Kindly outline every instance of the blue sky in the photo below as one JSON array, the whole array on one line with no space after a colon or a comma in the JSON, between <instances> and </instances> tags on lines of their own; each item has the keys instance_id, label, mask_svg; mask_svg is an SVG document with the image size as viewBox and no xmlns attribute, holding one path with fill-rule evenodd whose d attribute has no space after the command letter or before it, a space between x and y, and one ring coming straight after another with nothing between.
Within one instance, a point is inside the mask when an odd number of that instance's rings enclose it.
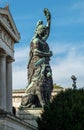
<instances>
[{"instance_id":1,"label":"blue sky","mask_svg":"<svg viewBox=\"0 0 84 130\"><path fill-rule=\"evenodd\" d=\"M0 0L0 6L3 7L7 4L9 4L10 10L16 25L21 36L20 42L17 44L15 44L15 61L13 64L13 89L24 88L26 87L28 81L27 80L27 67L29 51L30 42L33 36L37 21L40 19L44 21L44 24L46 24L46 20L42 10L47 7L50 11L52 16L51 27L50 35L47 41L50 47L53 52L53 58L52 56L50 63L52 68L53 76L53 82L64 87L71 87L72 83L71 76L72 75L74 74L77 78L77 86L80 87L84 87L84 0L33 0Z\"/></svg>"}]
</instances>

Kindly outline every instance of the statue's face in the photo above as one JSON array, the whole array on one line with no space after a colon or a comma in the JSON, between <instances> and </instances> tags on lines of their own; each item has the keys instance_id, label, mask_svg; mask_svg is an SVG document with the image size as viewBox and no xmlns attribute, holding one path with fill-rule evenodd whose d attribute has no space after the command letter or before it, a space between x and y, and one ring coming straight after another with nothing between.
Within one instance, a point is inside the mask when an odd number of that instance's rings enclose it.
<instances>
[{"instance_id":1,"label":"statue's face","mask_svg":"<svg viewBox=\"0 0 84 130\"><path fill-rule=\"evenodd\" d=\"M46 34L46 27L44 25L40 25L37 30L37 33L42 37L44 37Z\"/></svg>"},{"instance_id":2,"label":"statue's face","mask_svg":"<svg viewBox=\"0 0 84 130\"><path fill-rule=\"evenodd\" d=\"M44 27L41 31L40 35L43 37L46 35L46 29Z\"/></svg>"}]
</instances>

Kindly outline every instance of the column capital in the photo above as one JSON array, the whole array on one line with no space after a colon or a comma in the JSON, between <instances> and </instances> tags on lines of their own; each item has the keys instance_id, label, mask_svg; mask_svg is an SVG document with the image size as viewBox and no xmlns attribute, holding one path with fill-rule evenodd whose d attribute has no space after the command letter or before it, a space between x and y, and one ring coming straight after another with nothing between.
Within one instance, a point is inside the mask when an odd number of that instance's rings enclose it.
<instances>
[{"instance_id":1,"label":"column capital","mask_svg":"<svg viewBox=\"0 0 84 130\"><path fill-rule=\"evenodd\" d=\"M7 56L6 52L2 49L0 47L0 57L6 57Z\"/></svg>"},{"instance_id":2,"label":"column capital","mask_svg":"<svg viewBox=\"0 0 84 130\"><path fill-rule=\"evenodd\" d=\"M6 57L8 55L5 53L0 53L0 57Z\"/></svg>"},{"instance_id":3,"label":"column capital","mask_svg":"<svg viewBox=\"0 0 84 130\"><path fill-rule=\"evenodd\" d=\"M12 62L16 61L12 58L11 57L11 56L7 56L6 61L7 63Z\"/></svg>"}]
</instances>

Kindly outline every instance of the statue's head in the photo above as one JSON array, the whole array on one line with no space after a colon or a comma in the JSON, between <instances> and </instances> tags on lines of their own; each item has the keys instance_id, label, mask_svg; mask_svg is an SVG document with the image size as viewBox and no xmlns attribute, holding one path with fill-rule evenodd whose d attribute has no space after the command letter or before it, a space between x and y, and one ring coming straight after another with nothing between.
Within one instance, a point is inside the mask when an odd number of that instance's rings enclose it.
<instances>
[{"instance_id":1,"label":"statue's head","mask_svg":"<svg viewBox=\"0 0 84 130\"><path fill-rule=\"evenodd\" d=\"M36 34L41 35L39 36L44 37L46 34L46 27L43 23L43 21L39 20L37 23L36 30Z\"/></svg>"},{"instance_id":2,"label":"statue's head","mask_svg":"<svg viewBox=\"0 0 84 130\"><path fill-rule=\"evenodd\" d=\"M37 34L41 36L45 36L46 32L46 26L42 25L39 25L37 29Z\"/></svg>"}]
</instances>

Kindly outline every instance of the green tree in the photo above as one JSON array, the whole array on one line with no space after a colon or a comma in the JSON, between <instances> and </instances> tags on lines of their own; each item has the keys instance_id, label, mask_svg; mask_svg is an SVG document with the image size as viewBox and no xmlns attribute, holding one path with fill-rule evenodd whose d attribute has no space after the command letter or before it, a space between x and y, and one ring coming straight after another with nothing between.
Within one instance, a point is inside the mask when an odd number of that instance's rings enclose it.
<instances>
[{"instance_id":1,"label":"green tree","mask_svg":"<svg viewBox=\"0 0 84 130\"><path fill-rule=\"evenodd\" d=\"M75 89L71 90L73 89L69 89L64 92L62 91L51 101L53 102L49 102L49 104L45 106L43 112L39 118L37 119L38 127L39 130L83 130L84 128L84 89L78 89L80 90Z\"/></svg>"}]
</instances>

